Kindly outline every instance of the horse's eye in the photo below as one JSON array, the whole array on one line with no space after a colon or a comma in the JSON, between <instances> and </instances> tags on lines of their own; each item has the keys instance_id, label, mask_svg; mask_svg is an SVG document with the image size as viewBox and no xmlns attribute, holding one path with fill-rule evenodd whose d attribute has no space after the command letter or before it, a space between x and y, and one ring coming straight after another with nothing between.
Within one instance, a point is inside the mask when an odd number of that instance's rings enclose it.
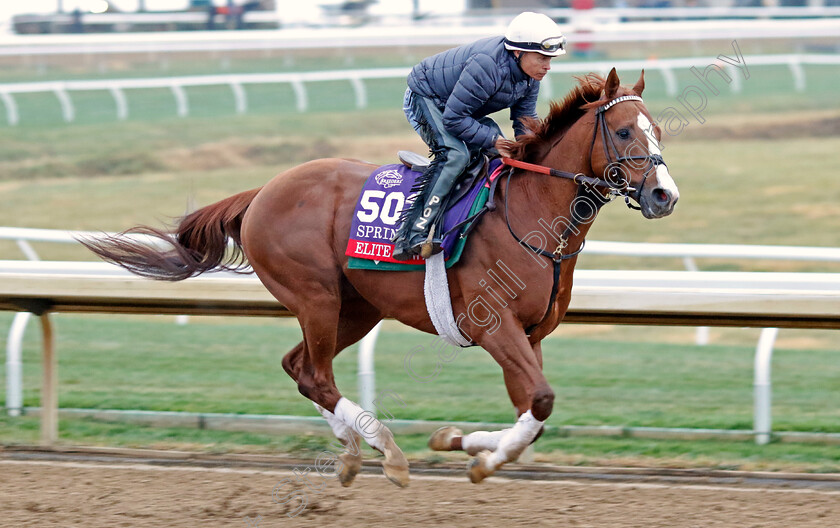
<instances>
[{"instance_id":1,"label":"horse's eye","mask_svg":"<svg viewBox=\"0 0 840 528\"><path fill-rule=\"evenodd\" d=\"M629 138L630 136L630 131L627 129L621 129L617 131L617 134L620 139L625 140Z\"/></svg>"}]
</instances>

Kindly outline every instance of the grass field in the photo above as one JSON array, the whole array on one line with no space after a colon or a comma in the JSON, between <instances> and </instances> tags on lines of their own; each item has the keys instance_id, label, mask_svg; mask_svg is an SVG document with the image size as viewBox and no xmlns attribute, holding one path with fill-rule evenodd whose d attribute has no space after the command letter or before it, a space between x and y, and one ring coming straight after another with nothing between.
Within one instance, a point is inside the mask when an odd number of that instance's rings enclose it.
<instances>
[{"instance_id":1,"label":"grass field","mask_svg":"<svg viewBox=\"0 0 840 528\"><path fill-rule=\"evenodd\" d=\"M59 315L56 320L59 343L60 400L62 407L317 415L279 366L279 360L301 337L293 321L239 320L217 325L214 320L198 318L186 326L173 325L171 317L145 318ZM751 429L752 419L752 347L716 345L704 347L674 343L626 342L558 336L544 342L545 372L558 397L550 424ZM512 412L497 365L481 349L465 349L429 383L418 383L403 370L404 355L414 347L430 347L432 339L390 323L381 336L376 357L377 389L395 391L407 405L389 409L400 419L455 420L509 422ZM797 467L823 471L840 470L840 455L836 447L779 444L764 452L747 442L692 442L546 437L537 450L546 457L569 463L587 463L593 460L647 463L647 458L698 465L753 467ZM778 430L840 432L840 412L835 404L840 378L836 349L777 349L774 364L774 427ZM277 450L302 452L320 448L324 440L310 437L273 438L269 435L153 428L76 419L61 421L63 442L142 446L200 446L213 449ZM27 333L24 361L25 406L39 405L40 370L37 332ZM0 442L33 442L37 436L37 421L30 418L0 419ZM351 347L335 361L337 384L350 399L356 398L356 347ZM416 354L411 366L419 376L434 371L433 354ZM418 456L430 456L423 448L423 437L407 437L404 445ZM8 327L10 316L0 315L0 333Z\"/></svg>"},{"instance_id":2,"label":"grass field","mask_svg":"<svg viewBox=\"0 0 840 528\"><path fill-rule=\"evenodd\" d=\"M60 341L61 405L67 407L118 409L174 410L201 412L318 415L280 367L280 358L300 340L300 331L291 319L280 324L264 319L248 323L227 320L226 325L216 325L213 319L199 320L185 326L174 325L170 317L146 318L59 315L56 322ZM752 421L752 347L713 345L707 347L670 343L629 343L558 336L544 342L545 373L558 392L558 412L551 419L551 424L608 425L750 429ZM420 377L434 372L435 360L431 337L408 330L393 322L379 340L376 364L378 391L395 390L408 405L397 412L398 418L412 419L509 422L512 412L497 364L480 348L464 349L453 362L444 365L435 379L425 384L409 376L402 365L407 353L418 346L427 351L412 356L412 370ZM835 350L778 350L775 359L775 426L780 430L840 432L840 410L834 404L840 383L840 364ZM37 333L35 324L26 339L25 406L37 406L40 381ZM349 397L356 398L356 347L336 360L336 380ZM3 313L0 329L5 333L11 318Z\"/></svg>"},{"instance_id":3,"label":"grass field","mask_svg":"<svg viewBox=\"0 0 840 528\"><path fill-rule=\"evenodd\" d=\"M119 230L140 223L160 225L183 213L191 201L200 206L260 185L285 168L318 157L349 156L389 164L399 148L425 149L399 112L402 82L388 81L369 84L371 108L364 112L353 110L353 93L344 83L310 86L311 113L296 113L291 88L248 89L250 111L244 116L233 115L233 99L228 89L189 90L192 117L177 119L171 94L164 90L128 95L132 119L116 123L113 101L107 93L73 94L79 122L64 125L54 95L20 97L21 126L0 128L0 226ZM725 90L709 101L704 125L693 121L682 134L666 139L663 153L682 193L675 215L651 223L617 203L604 209L589 236L596 240L840 246L840 188L836 183L840 152L840 106L836 101L837 68L807 67L808 89L802 94L793 93L791 76L785 67L755 68L739 94ZM58 316L61 404L70 407L315 415L279 366L280 356L300 338L295 322L258 319L197 319L182 328L166 317ZM551 424L732 428L750 429L752 421L752 359L758 330L712 330L712 346L692 347L692 328L564 326L545 343L546 372L558 396ZM430 384L415 383L403 371L404 352L432 340L391 323L383 334L377 357L377 387L394 389L407 403L398 418L510 421L512 414L499 369L482 350L466 350ZM615 463L840 471L837 447L778 444L758 448L749 442L696 442L548 437L538 443L538 455L566 463ZM839 432L840 353L836 332L781 331L774 360L774 429ZM64 420L61 438L71 443L310 453L323 447L325 439L130 426L82 420ZM840 265L775 261L744 262L704 260L701 269L837 271ZM579 267L681 269L681 261L596 257L583 254ZM27 334L25 358L25 404L39 405L38 343L34 326ZM36 442L38 420L0 418L0 443ZM647 104L654 114L677 103L665 94L660 73L648 72ZM336 363L338 384L349 397L355 398L355 349L350 349ZM86 259L91 257L73 246L34 245L48 259ZM425 438L408 436L398 441L416 455L426 457ZM22 258L17 246L0 241L0 258ZM553 89L557 97L571 87L571 80L555 75ZM0 338L4 338L12 316L0 313ZM419 355L413 364L419 370L433 365ZM125 69L120 74L145 75L149 72ZM681 87L694 81L678 72Z\"/></svg>"},{"instance_id":4,"label":"grass field","mask_svg":"<svg viewBox=\"0 0 840 528\"><path fill-rule=\"evenodd\" d=\"M190 197L200 206L266 183L276 172L309 159L330 156L352 156L383 163L392 162L399 147L423 151L421 142L393 111L367 113L315 114L284 119L282 132L276 120L268 117L234 118L222 121L195 119L157 124L126 123L112 126L98 125L0 132L0 173L7 176L0 186L5 206L0 211L0 225L118 230L140 223L159 225L185 212ZM834 212L840 197L835 167L840 160L840 136L813 137L802 134L786 139L747 139L731 137L723 125L727 121L747 129L808 127L810 122L789 121L790 114L729 118L713 115L703 127L665 142L664 156L682 192L675 215L649 223L619 203L604 208L590 235L591 239L636 241L746 243L829 246L840 244L840 217ZM830 264L767 262L701 262L708 269L775 269L838 270ZM582 267L646 266L681 267L681 263L651 260L630 262L583 256ZM78 251L46 246L37 248L48 258L90 258ZM0 255L19 255L12 243L0 243Z\"/></svg>"}]
</instances>

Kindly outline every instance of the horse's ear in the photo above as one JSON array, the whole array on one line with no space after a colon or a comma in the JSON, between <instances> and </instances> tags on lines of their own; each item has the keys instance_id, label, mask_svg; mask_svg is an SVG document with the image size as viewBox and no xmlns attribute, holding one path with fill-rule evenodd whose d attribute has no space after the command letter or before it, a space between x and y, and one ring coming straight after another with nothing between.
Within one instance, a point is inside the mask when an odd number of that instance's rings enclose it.
<instances>
[{"instance_id":1,"label":"horse's ear","mask_svg":"<svg viewBox=\"0 0 840 528\"><path fill-rule=\"evenodd\" d=\"M641 96L643 91L645 87L644 74L644 69L642 69L641 72L640 77L636 84L634 86L633 91L639 96Z\"/></svg>"},{"instance_id":2,"label":"horse's ear","mask_svg":"<svg viewBox=\"0 0 840 528\"><path fill-rule=\"evenodd\" d=\"M607 101L608 100L614 99L620 84L620 82L615 68L613 67L610 72L606 80L604 90Z\"/></svg>"}]
</instances>

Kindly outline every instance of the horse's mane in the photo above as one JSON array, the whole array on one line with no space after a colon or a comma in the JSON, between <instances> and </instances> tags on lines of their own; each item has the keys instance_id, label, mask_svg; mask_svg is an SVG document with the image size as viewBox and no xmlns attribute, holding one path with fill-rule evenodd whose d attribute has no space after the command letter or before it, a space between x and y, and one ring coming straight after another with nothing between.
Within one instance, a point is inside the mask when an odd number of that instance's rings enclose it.
<instances>
[{"instance_id":1,"label":"horse's mane","mask_svg":"<svg viewBox=\"0 0 840 528\"><path fill-rule=\"evenodd\" d=\"M555 101L550 104L550 110L548 116L541 120L532 118L524 118L523 123L529 132L518 139L510 150L512 158L523 161L533 161L545 154L545 150L562 137L574 123L584 115L587 109L598 105L606 81L603 77L594 73L590 73L584 76L575 77L579 84L561 101Z\"/></svg>"}]
</instances>

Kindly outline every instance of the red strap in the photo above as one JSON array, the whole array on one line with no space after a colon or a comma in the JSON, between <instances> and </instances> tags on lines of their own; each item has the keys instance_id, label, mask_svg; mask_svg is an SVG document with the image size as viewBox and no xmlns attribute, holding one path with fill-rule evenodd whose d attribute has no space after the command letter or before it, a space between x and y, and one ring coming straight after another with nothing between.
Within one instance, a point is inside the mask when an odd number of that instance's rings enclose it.
<instances>
[{"instance_id":1,"label":"red strap","mask_svg":"<svg viewBox=\"0 0 840 528\"><path fill-rule=\"evenodd\" d=\"M512 159L507 157L502 157L501 159L503 164L522 169L544 174L547 175L551 175L551 168L543 166L529 163Z\"/></svg>"}]
</instances>

